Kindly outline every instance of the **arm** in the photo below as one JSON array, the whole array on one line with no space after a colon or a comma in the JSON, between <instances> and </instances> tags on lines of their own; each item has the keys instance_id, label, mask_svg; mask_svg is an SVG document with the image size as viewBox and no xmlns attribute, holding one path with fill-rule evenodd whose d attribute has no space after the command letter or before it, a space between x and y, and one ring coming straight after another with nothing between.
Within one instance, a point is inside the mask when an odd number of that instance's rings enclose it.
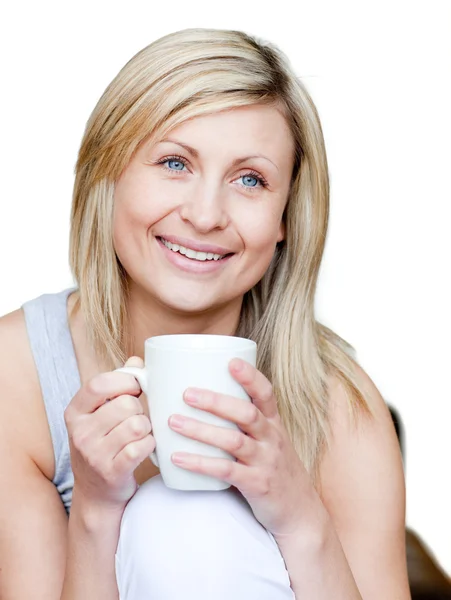
<instances>
[{"instance_id":1,"label":"arm","mask_svg":"<svg viewBox=\"0 0 451 600\"><path fill-rule=\"evenodd\" d=\"M319 499L315 508L312 504L310 511L305 515L306 521L300 525L299 534L291 539L276 539L290 577L291 587L295 593L296 599L309 598L320 600L366 600L360 593L344 552L333 523Z\"/></svg>"},{"instance_id":2,"label":"arm","mask_svg":"<svg viewBox=\"0 0 451 600\"><path fill-rule=\"evenodd\" d=\"M36 600L59 600L64 584L64 600L94 598L118 598L114 572L114 556L119 535L119 515L104 510L93 526L93 505L78 503L75 491L73 510L69 521L57 491L51 480L54 472L53 450L36 371L29 347L22 311L16 311L0 319L0 600L14 600L29 598Z\"/></svg>"},{"instance_id":3,"label":"arm","mask_svg":"<svg viewBox=\"0 0 451 600\"><path fill-rule=\"evenodd\" d=\"M115 554L119 537L120 524L123 511L113 510L109 513L103 509L85 505L83 501L78 498L75 489L68 529L67 562L63 590L60 600L70 600L91 598L106 598L110 600L119 600L115 574Z\"/></svg>"},{"instance_id":4,"label":"arm","mask_svg":"<svg viewBox=\"0 0 451 600\"><path fill-rule=\"evenodd\" d=\"M361 416L355 428L351 423L344 391L338 383L331 388L332 441L321 463L319 493L315 493L299 533L290 540L277 540L288 569L296 597L305 598L344 600L378 600L385 598L392 600L410 600L410 595L407 575L405 543L405 489L401 454L390 414L381 396L368 376L359 368L358 373L367 391L374 418Z\"/></svg>"},{"instance_id":5,"label":"arm","mask_svg":"<svg viewBox=\"0 0 451 600\"><path fill-rule=\"evenodd\" d=\"M29 348L22 311L16 311L0 319L0 600L16 600L20 598L30 598L50 600L59 598L64 572L66 545L67 516L56 489L49 479L49 471L54 470L52 445L33 360Z\"/></svg>"},{"instance_id":6,"label":"arm","mask_svg":"<svg viewBox=\"0 0 451 600\"><path fill-rule=\"evenodd\" d=\"M58 494L52 483L48 481L29 457L19 447L4 436L5 428L0 426L0 599L5 600L16 600L20 598L33 598L37 600L55 600L59 598L64 573L65 545L67 518ZM0 414L0 421L4 420Z\"/></svg>"},{"instance_id":7,"label":"arm","mask_svg":"<svg viewBox=\"0 0 451 600\"><path fill-rule=\"evenodd\" d=\"M0 496L0 599L5 600L15 600L19 598L31 598L35 600L103 598L114 599L118 598L114 567L114 556L119 535L120 515L107 515L103 512L95 527L91 525L83 509L74 502L74 510L68 522L67 516L55 487L42 473L33 461L15 444L9 443L5 446L5 437L1 435L0 451L1 461L0 488L2 492ZM64 581L64 594L60 595Z\"/></svg>"}]
</instances>

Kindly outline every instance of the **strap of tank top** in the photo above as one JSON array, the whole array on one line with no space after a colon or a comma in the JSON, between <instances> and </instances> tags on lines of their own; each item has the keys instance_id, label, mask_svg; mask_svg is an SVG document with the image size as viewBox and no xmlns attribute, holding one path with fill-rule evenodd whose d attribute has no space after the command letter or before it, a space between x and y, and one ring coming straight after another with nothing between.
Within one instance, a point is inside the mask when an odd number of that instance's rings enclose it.
<instances>
[{"instance_id":1,"label":"strap of tank top","mask_svg":"<svg viewBox=\"0 0 451 600\"><path fill-rule=\"evenodd\" d=\"M68 479L68 474L71 474L69 444L64 418L64 411L72 398L80 388L80 378L68 321L67 304L67 298L74 288L69 288L59 293L53 294L45 294L23 304L26 324L30 344L37 370L51 434L55 457L55 476L53 482L57 487L64 501L64 494L71 492L71 483Z\"/></svg>"}]
</instances>

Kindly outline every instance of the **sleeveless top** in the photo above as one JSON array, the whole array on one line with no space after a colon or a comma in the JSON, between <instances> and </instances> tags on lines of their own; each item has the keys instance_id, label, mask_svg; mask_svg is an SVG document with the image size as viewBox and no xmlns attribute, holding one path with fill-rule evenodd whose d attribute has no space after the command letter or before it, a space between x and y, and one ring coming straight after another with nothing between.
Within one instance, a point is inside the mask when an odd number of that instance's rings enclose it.
<instances>
[{"instance_id":1,"label":"sleeveless top","mask_svg":"<svg viewBox=\"0 0 451 600\"><path fill-rule=\"evenodd\" d=\"M70 511L74 481L71 465L68 435L64 419L64 411L81 386L80 377L68 321L67 304L68 295L76 288L70 288L54 294L46 294L24 303L23 308L30 346L37 370L52 440L55 460L55 473L53 482L59 493L67 513Z\"/></svg>"}]
</instances>

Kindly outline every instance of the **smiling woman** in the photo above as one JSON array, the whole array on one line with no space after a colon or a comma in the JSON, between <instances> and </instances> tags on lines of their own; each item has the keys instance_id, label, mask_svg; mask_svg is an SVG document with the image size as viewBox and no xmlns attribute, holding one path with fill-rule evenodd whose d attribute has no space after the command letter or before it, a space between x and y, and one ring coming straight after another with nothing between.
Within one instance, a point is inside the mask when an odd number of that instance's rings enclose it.
<instances>
[{"instance_id":1,"label":"smiling woman","mask_svg":"<svg viewBox=\"0 0 451 600\"><path fill-rule=\"evenodd\" d=\"M221 319L232 307L238 319L243 295L262 279L274 254L276 245L284 239L283 215L289 190L294 158L292 135L280 110L267 104L238 108L198 117L176 127L171 133L171 140L145 142L137 151L116 183L113 223L113 242L120 263L128 274L130 297L136 298L135 287L145 286L147 291L146 309L154 315L171 307L174 311L213 312ZM229 335L236 331L238 320L230 324ZM237 150L247 158L237 157ZM254 156L258 149L261 156Z\"/></svg>"},{"instance_id":2,"label":"smiling woman","mask_svg":"<svg viewBox=\"0 0 451 600\"><path fill-rule=\"evenodd\" d=\"M101 97L88 122L77 161L71 220L70 261L77 288L36 298L0 320L1 383L5 392L0 401L0 595L3 600L30 596L50 599L119 598L123 600L195 598L281 600L285 598L351 600L408 599L404 528L405 504L402 461L390 414L374 384L354 360L351 346L315 319L315 290L327 232L330 183L321 125L313 101L278 48L239 31L192 29L168 35L147 46L126 64ZM147 458L156 449L147 404L133 375L113 371L122 364L141 366L145 340L156 335L181 333L230 335L253 339L258 347L257 368L236 359L229 364L230 373L252 399L252 403L206 390L185 393L184 402L237 424L233 431L172 414L167 425L180 434L222 448L237 460L211 459L193 454L170 457L180 468L220 478L232 486L223 492L182 492L165 487L158 470Z\"/></svg>"}]
</instances>

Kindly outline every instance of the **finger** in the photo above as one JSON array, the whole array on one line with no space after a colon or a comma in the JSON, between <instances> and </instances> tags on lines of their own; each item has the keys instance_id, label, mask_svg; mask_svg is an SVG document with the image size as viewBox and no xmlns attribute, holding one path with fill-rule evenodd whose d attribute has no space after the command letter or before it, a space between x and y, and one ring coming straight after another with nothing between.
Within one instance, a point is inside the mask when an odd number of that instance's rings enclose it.
<instances>
[{"instance_id":1,"label":"finger","mask_svg":"<svg viewBox=\"0 0 451 600\"><path fill-rule=\"evenodd\" d=\"M241 384L244 389L251 398L253 402L259 409L264 416L268 418L275 418L279 416L276 399L274 395L272 385L262 373L252 365L241 359L234 358L229 364L229 368L230 372L237 382Z\"/></svg>"},{"instance_id":2,"label":"finger","mask_svg":"<svg viewBox=\"0 0 451 600\"><path fill-rule=\"evenodd\" d=\"M114 457L125 448L126 445L143 438L150 434L151 429L151 425L150 421L146 415L141 414L131 416L119 424L100 440L100 445L103 451Z\"/></svg>"},{"instance_id":3,"label":"finger","mask_svg":"<svg viewBox=\"0 0 451 600\"><path fill-rule=\"evenodd\" d=\"M144 362L142 358L136 356L132 356L125 362L124 366L131 367L136 367L140 368L144 367Z\"/></svg>"},{"instance_id":4,"label":"finger","mask_svg":"<svg viewBox=\"0 0 451 600\"><path fill-rule=\"evenodd\" d=\"M106 403L96 410L93 416L89 418L93 421L92 426L96 431L98 436L105 436L122 422L131 416L144 414L144 410L140 401L137 397L129 395L122 395Z\"/></svg>"},{"instance_id":5,"label":"finger","mask_svg":"<svg viewBox=\"0 0 451 600\"><path fill-rule=\"evenodd\" d=\"M269 423L257 406L247 400L217 393L210 390L206 390L197 388L188 388L184 394L184 401L191 406L221 417L238 425L240 429L256 439L263 439L269 434ZM203 417L199 414L199 421Z\"/></svg>"},{"instance_id":6,"label":"finger","mask_svg":"<svg viewBox=\"0 0 451 600\"><path fill-rule=\"evenodd\" d=\"M257 441L246 435L241 431L234 428L229 428L221 427L209 424L180 415L171 415L168 421L170 427L175 431L185 436L218 448L227 452L239 460L248 464L255 456L257 452Z\"/></svg>"},{"instance_id":7,"label":"finger","mask_svg":"<svg viewBox=\"0 0 451 600\"><path fill-rule=\"evenodd\" d=\"M172 462L177 466L186 470L206 475L217 478L228 483L239 490L245 497L249 496L264 495L267 490L264 489L264 483L258 475L258 470L241 463L228 459L215 458L184 452L176 452L171 455Z\"/></svg>"},{"instance_id":8,"label":"finger","mask_svg":"<svg viewBox=\"0 0 451 600\"><path fill-rule=\"evenodd\" d=\"M119 372L106 372L96 376L86 383L78 392L71 403L71 411L83 414L93 413L95 411L107 401L124 394L138 396L142 393L140 387L137 381L132 375Z\"/></svg>"},{"instance_id":9,"label":"finger","mask_svg":"<svg viewBox=\"0 0 451 600\"><path fill-rule=\"evenodd\" d=\"M127 444L115 457L113 461L114 468L123 473L133 472L155 449L155 438L150 434L141 439Z\"/></svg>"}]
</instances>

